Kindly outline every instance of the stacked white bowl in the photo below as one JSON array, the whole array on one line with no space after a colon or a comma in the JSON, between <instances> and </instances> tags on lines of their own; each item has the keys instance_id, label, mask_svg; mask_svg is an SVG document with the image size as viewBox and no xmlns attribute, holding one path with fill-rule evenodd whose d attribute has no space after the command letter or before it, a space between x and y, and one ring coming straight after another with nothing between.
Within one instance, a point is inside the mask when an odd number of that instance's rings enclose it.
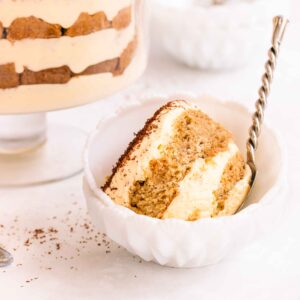
<instances>
[{"instance_id":1,"label":"stacked white bowl","mask_svg":"<svg viewBox=\"0 0 300 300\"><path fill-rule=\"evenodd\" d=\"M166 51L177 60L186 64L191 67L219 70L222 69L230 69L242 66L253 61L256 56L264 53L269 45L272 28L272 20L275 15L284 15L289 16L290 6L290 0L171 0L155 0L153 3L153 31L158 40Z\"/></svg>"}]
</instances>

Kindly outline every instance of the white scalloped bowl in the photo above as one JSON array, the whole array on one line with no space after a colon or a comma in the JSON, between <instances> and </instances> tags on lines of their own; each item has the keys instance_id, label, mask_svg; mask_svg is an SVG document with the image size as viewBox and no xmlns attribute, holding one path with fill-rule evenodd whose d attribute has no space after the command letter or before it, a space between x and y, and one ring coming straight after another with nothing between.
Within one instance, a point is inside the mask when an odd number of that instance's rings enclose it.
<instances>
[{"instance_id":1,"label":"white scalloped bowl","mask_svg":"<svg viewBox=\"0 0 300 300\"><path fill-rule=\"evenodd\" d=\"M163 265L178 267L196 267L216 263L228 255L240 250L255 239L273 230L275 223L279 221L285 207L285 193L286 189L285 170L285 157L283 148L275 131L267 126L263 127L259 148L257 154L257 165L259 171L256 184L245 208L235 215L213 219L203 219L192 222L173 219L161 220L140 215L124 207L115 204L100 188L118 158L122 154L133 137L133 133L143 127L145 120L151 116L155 110L169 100L174 99L186 99L196 103L205 112L233 132L236 141L243 152L251 115L244 107L236 103L218 101L208 97L191 97L158 97L136 103L127 104L101 121L96 129L89 137L84 156L85 171L84 176L84 192L90 214L96 226L118 244L147 261L153 261Z\"/></svg>"},{"instance_id":2,"label":"white scalloped bowl","mask_svg":"<svg viewBox=\"0 0 300 300\"><path fill-rule=\"evenodd\" d=\"M290 9L290 5L289 0L247 0L226 1L221 5L209 5L205 2L211 3L214 1L164 0L156 0L152 2L153 8L153 21L152 28L154 37L161 46L176 60L194 68L218 70L241 67L254 61L260 54L264 54L269 44L272 28L272 18L278 14L288 16Z\"/></svg>"}]
</instances>

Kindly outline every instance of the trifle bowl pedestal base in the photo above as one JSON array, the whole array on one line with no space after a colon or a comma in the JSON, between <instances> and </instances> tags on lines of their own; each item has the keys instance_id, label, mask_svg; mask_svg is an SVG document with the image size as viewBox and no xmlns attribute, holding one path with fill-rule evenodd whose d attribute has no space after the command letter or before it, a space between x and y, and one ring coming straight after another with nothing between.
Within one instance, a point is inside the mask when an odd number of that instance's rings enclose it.
<instances>
[{"instance_id":1,"label":"trifle bowl pedestal base","mask_svg":"<svg viewBox=\"0 0 300 300\"><path fill-rule=\"evenodd\" d=\"M18 187L44 184L58 181L69 178L82 172L82 161L81 157L86 138L86 134L79 129L67 125L53 124L47 125L46 116L45 112L27 115L14 115L0 116L0 187Z\"/></svg>"}]
</instances>

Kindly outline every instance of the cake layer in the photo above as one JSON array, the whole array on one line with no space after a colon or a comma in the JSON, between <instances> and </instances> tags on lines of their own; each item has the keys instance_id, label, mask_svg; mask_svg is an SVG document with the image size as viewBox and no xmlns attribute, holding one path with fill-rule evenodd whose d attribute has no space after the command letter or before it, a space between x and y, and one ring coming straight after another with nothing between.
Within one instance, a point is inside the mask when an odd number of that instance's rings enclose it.
<instances>
[{"instance_id":1,"label":"cake layer","mask_svg":"<svg viewBox=\"0 0 300 300\"><path fill-rule=\"evenodd\" d=\"M238 150L235 155L231 157L224 169L222 174L220 183L218 187L214 192L214 196L216 200L216 203L214 211L212 215L217 217L220 212L224 211L226 203L230 196L230 193L235 186L239 182L244 178L245 174L245 163L241 154Z\"/></svg>"},{"instance_id":2,"label":"cake layer","mask_svg":"<svg viewBox=\"0 0 300 300\"><path fill-rule=\"evenodd\" d=\"M104 12L108 19L111 20L116 16L121 9L133 5L134 0L77 0L59 0L59 2L51 0L0 0L0 19L4 27L9 27L15 19L24 17L24 18L32 16L41 19L50 24L59 24L64 28L68 28L72 26L82 12L92 15L98 12Z\"/></svg>"},{"instance_id":3,"label":"cake layer","mask_svg":"<svg viewBox=\"0 0 300 300\"><path fill-rule=\"evenodd\" d=\"M0 114L5 114L28 113L55 110L82 105L90 102L97 101L127 86L138 78L142 73L146 65L146 54L140 43L132 61L121 76L114 76L110 73L95 74L87 76L81 76L73 77L68 83L62 84L50 84L28 85L18 86L17 88L5 89L0 89Z\"/></svg>"},{"instance_id":4,"label":"cake layer","mask_svg":"<svg viewBox=\"0 0 300 300\"><path fill-rule=\"evenodd\" d=\"M28 39L12 43L4 39L0 41L0 47L1 51L0 60L0 65L10 63L14 63L18 73L23 72L25 66L32 71L39 71L50 68L56 68L66 65L75 73L80 73L88 66L118 57L134 37L136 33L134 23L121 31L117 31L114 29L110 29L89 34L84 36L74 37L69 37L65 36L57 39L36 39L34 40Z\"/></svg>"},{"instance_id":5,"label":"cake layer","mask_svg":"<svg viewBox=\"0 0 300 300\"><path fill-rule=\"evenodd\" d=\"M43 39L58 38L64 36L68 36L73 37L85 35L102 30L112 28L118 30L124 29L131 23L132 15L131 7L127 7L120 10L116 16L112 20L108 20L104 12L99 12L92 15L85 13L81 13L75 23L70 28L65 28L58 24L50 24L41 19L32 16L24 18L24 17L15 19L9 27L5 28L1 23L2 30L0 35L0 39L7 39L10 41L15 41L25 39Z\"/></svg>"},{"instance_id":6,"label":"cake layer","mask_svg":"<svg viewBox=\"0 0 300 300\"><path fill-rule=\"evenodd\" d=\"M0 39L3 38L4 29L1 21L0 22Z\"/></svg>"},{"instance_id":7,"label":"cake layer","mask_svg":"<svg viewBox=\"0 0 300 300\"><path fill-rule=\"evenodd\" d=\"M187 220L196 220L200 218L217 216L231 200L230 192L245 178L245 163L241 156L238 148L233 142L231 133L194 107L182 101L174 101L161 108L146 124L143 130L138 134L125 153L120 159L111 176L103 187L104 191L117 203L127 207L141 214L157 218L177 218ZM237 209L243 198L235 198L239 201L230 206ZM248 190L248 179L247 177L243 191Z\"/></svg>"},{"instance_id":8,"label":"cake layer","mask_svg":"<svg viewBox=\"0 0 300 300\"><path fill-rule=\"evenodd\" d=\"M231 215L235 213L240 208L243 201L242 200L246 198L250 190L249 182L250 182L252 174L250 167L246 164L244 172L244 176L237 182L234 185L234 181L229 181L229 183L232 187L230 190L225 187L225 192L224 196L218 197L217 208L214 213L212 217L217 217ZM229 176L236 177L229 173L228 174L224 173L225 177L229 175ZM224 182L219 189L224 189ZM221 208L220 206L221 203Z\"/></svg>"},{"instance_id":9,"label":"cake layer","mask_svg":"<svg viewBox=\"0 0 300 300\"><path fill-rule=\"evenodd\" d=\"M104 61L88 67L80 73L75 73L66 65L60 67L47 69L39 71L33 71L27 68L26 67L21 74L16 71L14 63L0 65L0 88L4 89L16 87L20 85L43 84L65 84L73 77L80 76L103 73L111 73L115 76L121 75L125 70L132 60L137 44L137 38L136 38L128 44L119 57Z\"/></svg>"}]
</instances>

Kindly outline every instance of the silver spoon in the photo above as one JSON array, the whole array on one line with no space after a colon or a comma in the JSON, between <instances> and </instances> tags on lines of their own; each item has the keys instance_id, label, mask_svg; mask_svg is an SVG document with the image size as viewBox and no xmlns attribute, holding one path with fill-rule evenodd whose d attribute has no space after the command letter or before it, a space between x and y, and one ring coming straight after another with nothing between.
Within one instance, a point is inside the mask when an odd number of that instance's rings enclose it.
<instances>
[{"instance_id":1,"label":"silver spoon","mask_svg":"<svg viewBox=\"0 0 300 300\"><path fill-rule=\"evenodd\" d=\"M13 262L13 258L11 254L7 251L3 249L0 246L0 267L4 267L9 265Z\"/></svg>"},{"instance_id":2,"label":"silver spoon","mask_svg":"<svg viewBox=\"0 0 300 300\"><path fill-rule=\"evenodd\" d=\"M245 203L246 199L253 187L256 177L257 173L257 169L255 161L255 152L258 146L258 139L260 135L263 122L264 118L264 111L265 111L272 81L279 53L279 50L282 42L286 27L289 21L285 17L281 16L276 16L273 20L273 27L272 45L268 52L268 59L265 65L265 72L262 78L262 85L258 91L259 97L256 103L256 110L252 118L253 123L249 130L249 138L247 142L247 163L251 169L252 175L250 181L250 189L248 193L243 202L239 208L238 211L242 208Z\"/></svg>"}]
</instances>

